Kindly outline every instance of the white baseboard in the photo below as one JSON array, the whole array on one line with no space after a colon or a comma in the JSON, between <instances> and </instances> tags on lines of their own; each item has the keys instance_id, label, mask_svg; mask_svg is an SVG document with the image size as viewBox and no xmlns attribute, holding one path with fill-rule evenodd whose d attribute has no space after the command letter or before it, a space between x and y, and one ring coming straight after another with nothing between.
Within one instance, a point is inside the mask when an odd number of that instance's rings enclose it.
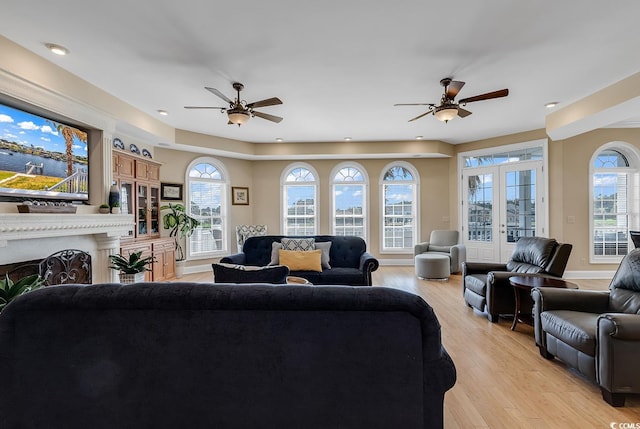
<instances>
[{"instance_id":1,"label":"white baseboard","mask_svg":"<svg viewBox=\"0 0 640 429\"><path fill-rule=\"evenodd\" d=\"M213 272L211 264L202 264L204 265L200 265L185 267L185 271L184 269L185 274L192 274L205 272L209 271Z\"/></svg>"},{"instance_id":2,"label":"white baseboard","mask_svg":"<svg viewBox=\"0 0 640 429\"><path fill-rule=\"evenodd\" d=\"M380 265L383 266L413 266L414 264L414 260L412 259L378 259Z\"/></svg>"},{"instance_id":3,"label":"white baseboard","mask_svg":"<svg viewBox=\"0 0 640 429\"><path fill-rule=\"evenodd\" d=\"M565 271L563 278L568 279L612 279L616 271Z\"/></svg>"}]
</instances>

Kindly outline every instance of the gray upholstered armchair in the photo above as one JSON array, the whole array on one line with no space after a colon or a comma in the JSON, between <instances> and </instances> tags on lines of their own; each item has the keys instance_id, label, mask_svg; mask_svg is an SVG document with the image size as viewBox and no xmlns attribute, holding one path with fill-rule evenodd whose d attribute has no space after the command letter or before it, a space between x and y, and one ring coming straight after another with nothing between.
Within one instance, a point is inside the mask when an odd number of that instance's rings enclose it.
<instances>
[{"instance_id":1,"label":"gray upholstered armchair","mask_svg":"<svg viewBox=\"0 0 640 429\"><path fill-rule=\"evenodd\" d=\"M243 246L247 238L257 236L267 236L267 225L236 225L236 235L238 250L239 253L242 252Z\"/></svg>"},{"instance_id":2,"label":"gray upholstered armchair","mask_svg":"<svg viewBox=\"0 0 640 429\"><path fill-rule=\"evenodd\" d=\"M624 257L609 287L609 292L599 291L546 288L535 288L532 292L534 303L534 320L535 340L542 356L548 359L557 357L600 386L604 400L614 406L623 406L626 394L640 394L640 372L637 367L640 360L640 249L635 249Z\"/></svg>"},{"instance_id":3,"label":"gray upholstered armchair","mask_svg":"<svg viewBox=\"0 0 640 429\"><path fill-rule=\"evenodd\" d=\"M429 241L421 243L415 245L414 250L414 256L424 253L436 253L449 256L450 260L450 273L457 273L461 271L461 265L466 259L466 247L462 244L458 243L459 235L458 231L450 230L432 230Z\"/></svg>"},{"instance_id":4,"label":"gray upholstered armchair","mask_svg":"<svg viewBox=\"0 0 640 429\"><path fill-rule=\"evenodd\" d=\"M558 243L555 239L539 237L522 237L518 241L509 261L505 264L491 263L467 262L463 263L463 296L467 305L480 311L487 311L489 320L497 323L500 314L512 315L514 311L514 292L508 278L512 276L528 276L532 275L561 278L566 267L572 248L571 244ZM533 304L529 296L528 301L522 304L522 309L531 309ZM524 310L522 314L530 314L531 310Z\"/></svg>"}]
</instances>

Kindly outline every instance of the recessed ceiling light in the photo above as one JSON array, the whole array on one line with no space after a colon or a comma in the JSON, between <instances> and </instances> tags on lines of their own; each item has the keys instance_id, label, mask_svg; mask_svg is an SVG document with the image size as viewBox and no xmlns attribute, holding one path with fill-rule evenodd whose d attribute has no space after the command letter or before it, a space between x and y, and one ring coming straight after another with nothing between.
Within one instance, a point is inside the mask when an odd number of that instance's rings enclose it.
<instances>
[{"instance_id":1,"label":"recessed ceiling light","mask_svg":"<svg viewBox=\"0 0 640 429\"><path fill-rule=\"evenodd\" d=\"M416 136L415 139L418 140L422 140L423 138L423 136Z\"/></svg>"},{"instance_id":2,"label":"recessed ceiling light","mask_svg":"<svg viewBox=\"0 0 640 429\"><path fill-rule=\"evenodd\" d=\"M548 108L552 108L558 105L560 103L553 101L555 102L549 102L545 104L545 107Z\"/></svg>"},{"instance_id":3,"label":"recessed ceiling light","mask_svg":"<svg viewBox=\"0 0 640 429\"><path fill-rule=\"evenodd\" d=\"M63 56L69 54L69 50L63 46L51 43L46 43L45 46L53 53L57 55Z\"/></svg>"},{"instance_id":4,"label":"recessed ceiling light","mask_svg":"<svg viewBox=\"0 0 640 429\"><path fill-rule=\"evenodd\" d=\"M344 141L350 141L353 139L350 137L346 137L345 136Z\"/></svg>"},{"instance_id":5,"label":"recessed ceiling light","mask_svg":"<svg viewBox=\"0 0 640 429\"><path fill-rule=\"evenodd\" d=\"M157 109L158 114L162 115L163 116L168 116L168 112L164 110L160 109L158 111Z\"/></svg>"},{"instance_id":6,"label":"recessed ceiling light","mask_svg":"<svg viewBox=\"0 0 640 429\"><path fill-rule=\"evenodd\" d=\"M285 140L282 138L276 138L275 141L278 142L282 142Z\"/></svg>"}]
</instances>

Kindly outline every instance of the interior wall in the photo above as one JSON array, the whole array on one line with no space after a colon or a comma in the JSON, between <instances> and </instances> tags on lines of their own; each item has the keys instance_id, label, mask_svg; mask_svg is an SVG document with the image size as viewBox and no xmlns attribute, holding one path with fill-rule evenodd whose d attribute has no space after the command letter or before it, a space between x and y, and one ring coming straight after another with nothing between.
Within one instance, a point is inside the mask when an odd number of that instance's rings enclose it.
<instances>
[{"instance_id":1,"label":"interior wall","mask_svg":"<svg viewBox=\"0 0 640 429\"><path fill-rule=\"evenodd\" d=\"M229 218L227 233L230 240L228 244L231 253L235 253L236 249L235 240L235 225L242 224L251 224L255 221L253 211L261 204L255 202L256 193L253 188L253 163L249 161L216 156L211 157L221 162L225 167L230 179L231 186L249 187L250 193L250 205L230 205ZM154 159L162 164L160 171L161 182L185 184L185 173L190 163L196 159L210 156L196 153L179 151L156 147L154 153ZM213 260L197 260L187 261L186 267L211 263ZM161 229L161 236L168 236L168 230ZM161 201L161 205L169 202ZM186 198L186 188L183 194Z\"/></svg>"},{"instance_id":2,"label":"interior wall","mask_svg":"<svg viewBox=\"0 0 640 429\"><path fill-rule=\"evenodd\" d=\"M595 130L563 141L553 142L549 145L558 145L558 149L561 153L559 157L562 161L562 165L554 164L554 169L562 170L553 176L560 181L555 182L561 190L554 195L556 208L562 206L562 219L556 219L557 223L556 228L560 228L563 232L563 238L574 246L567 270L583 271L600 270L615 271L619 264L593 264L589 262L589 206L590 202L589 193L589 164L592 157L601 146L609 142L618 141L629 143L640 150L640 129L609 129Z\"/></svg>"},{"instance_id":3,"label":"interior wall","mask_svg":"<svg viewBox=\"0 0 640 429\"><path fill-rule=\"evenodd\" d=\"M549 209L549 237L574 245L566 271L578 272L599 271L611 272L617 270L617 264L594 264L589 262L589 240L590 236L589 215L589 164L594 153L604 144L614 141L623 141L640 149L640 129L627 128L623 129L605 128L579 135L569 139L557 141L549 141L548 149ZM543 129L473 142L456 146L457 153L485 148L489 148L543 138L548 138ZM456 159L450 159L450 166L452 173L452 185L458 193L459 177ZM459 213L458 207L455 202L450 206L451 213Z\"/></svg>"},{"instance_id":4,"label":"interior wall","mask_svg":"<svg viewBox=\"0 0 640 429\"><path fill-rule=\"evenodd\" d=\"M420 177L421 223L419 227L421 241L425 240L432 229L449 229L451 226L449 182L451 177L449 160L440 158L412 158L401 160L411 164L418 170ZM268 225L268 232L276 234L281 233L280 180L282 172L294 161L255 161L253 166L254 182L251 191L254 209L253 214L254 223ZM367 160L357 160L366 170L369 177L369 231L368 250L380 259L392 260L397 259L405 260L412 259L414 255L380 253L380 177L387 164L396 160L386 159L369 159ZM306 160L319 174L319 234L330 234L330 175L333 168L344 160Z\"/></svg>"}]
</instances>

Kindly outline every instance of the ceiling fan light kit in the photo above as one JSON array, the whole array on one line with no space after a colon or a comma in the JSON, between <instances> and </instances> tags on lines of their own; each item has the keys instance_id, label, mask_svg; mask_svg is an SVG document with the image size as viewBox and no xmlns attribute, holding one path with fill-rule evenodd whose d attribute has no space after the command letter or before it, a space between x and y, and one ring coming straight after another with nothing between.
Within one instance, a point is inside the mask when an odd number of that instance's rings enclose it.
<instances>
[{"instance_id":1,"label":"ceiling fan light kit","mask_svg":"<svg viewBox=\"0 0 640 429\"><path fill-rule=\"evenodd\" d=\"M466 106L467 103L503 97L507 96L509 92L508 89L504 89L474 96L459 100L459 102L455 102L454 99L465 84L463 81L455 81L450 78L442 78L440 84L445 88L439 105L428 103L409 103L395 104L395 106L429 106L427 112L419 115L409 120L409 122L419 119L427 115L432 114L439 120L446 123L458 116L463 118L473 113L459 106Z\"/></svg>"},{"instance_id":2,"label":"ceiling fan light kit","mask_svg":"<svg viewBox=\"0 0 640 429\"><path fill-rule=\"evenodd\" d=\"M458 108L454 106L441 106L436 108L434 114L437 119L446 123L451 120L455 118L458 114Z\"/></svg>"},{"instance_id":3,"label":"ceiling fan light kit","mask_svg":"<svg viewBox=\"0 0 640 429\"><path fill-rule=\"evenodd\" d=\"M245 111L233 109L229 109L227 112L229 120L230 123L240 126L246 123L250 118L250 114Z\"/></svg>"},{"instance_id":4,"label":"ceiling fan light kit","mask_svg":"<svg viewBox=\"0 0 640 429\"><path fill-rule=\"evenodd\" d=\"M244 85L235 81L232 85L237 93L237 98L232 100L215 88L207 87L204 88L228 103L229 107L201 106L185 106L186 109L219 109L222 113L226 112L228 116L228 124L234 124L240 126L246 123L251 117L257 117L268 120L272 122L279 123L284 118L264 113L254 110L254 108L264 107L281 104L283 103L279 98L275 97L270 98L250 103L240 99L240 91L244 90Z\"/></svg>"}]
</instances>

